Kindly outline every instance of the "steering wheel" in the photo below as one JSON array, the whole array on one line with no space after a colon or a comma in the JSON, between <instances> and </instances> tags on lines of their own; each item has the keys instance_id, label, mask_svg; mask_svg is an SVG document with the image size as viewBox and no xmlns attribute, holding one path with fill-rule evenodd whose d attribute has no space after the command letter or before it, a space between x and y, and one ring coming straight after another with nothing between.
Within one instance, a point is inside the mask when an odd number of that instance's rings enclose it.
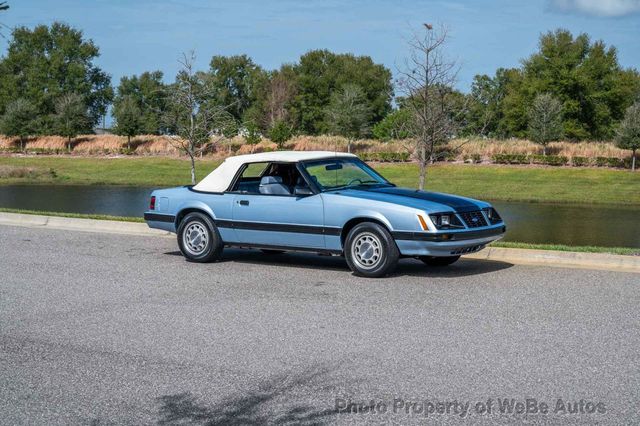
<instances>
[{"instance_id":1,"label":"steering wheel","mask_svg":"<svg viewBox=\"0 0 640 426\"><path fill-rule=\"evenodd\" d=\"M353 184L351 183L360 182L361 185L363 183L361 179L359 178L354 178L352 179L348 182L346 186L350 186Z\"/></svg>"}]
</instances>

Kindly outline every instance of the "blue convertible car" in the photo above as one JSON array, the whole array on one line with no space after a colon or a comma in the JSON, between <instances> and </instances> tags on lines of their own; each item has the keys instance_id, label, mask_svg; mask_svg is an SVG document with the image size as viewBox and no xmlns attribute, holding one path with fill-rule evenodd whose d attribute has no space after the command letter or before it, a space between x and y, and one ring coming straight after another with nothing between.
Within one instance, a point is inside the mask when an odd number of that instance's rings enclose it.
<instances>
[{"instance_id":1,"label":"blue convertible car","mask_svg":"<svg viewBox=\"0 0 640 426\"><path fill-rule=\"evenodd\" d=\"M349 266L356 274L369 277L383 276L394 269L400 257L416 257L428 265L443 266L455 262L461 255L477 251L503 236L506 225L491 204L463 197L396 187L354 155L330 152L271 152L231 157L195 186L188 186L152 191L149 210L143 215L149 226L177 233L178 244L183 255L190 261L205 262L217 260L225 246L262 249L266 254L292 250L344 255Z\"/></svg>"}]
</instances>

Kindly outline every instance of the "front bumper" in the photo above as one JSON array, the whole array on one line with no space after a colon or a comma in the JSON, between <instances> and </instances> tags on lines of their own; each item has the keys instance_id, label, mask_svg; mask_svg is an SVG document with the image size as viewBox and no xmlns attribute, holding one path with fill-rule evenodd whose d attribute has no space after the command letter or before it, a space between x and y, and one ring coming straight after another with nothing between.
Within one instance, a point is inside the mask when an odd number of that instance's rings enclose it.
<instances>
[{"instance_id":1,"label":"front bumper","mask_svg":"<svg viewBox=\"0 0 640 426\"><path fill-rule=\"evenodd\" d=\"M503 237L506 230L506 228L502 223L501 225L479 230L472 230L453 232L430 233L424 232L394 232L393 235L397 245L402 255L407 256L451 256L472 253L480 250L490 243Z\"/></svg>"}]
</instances>

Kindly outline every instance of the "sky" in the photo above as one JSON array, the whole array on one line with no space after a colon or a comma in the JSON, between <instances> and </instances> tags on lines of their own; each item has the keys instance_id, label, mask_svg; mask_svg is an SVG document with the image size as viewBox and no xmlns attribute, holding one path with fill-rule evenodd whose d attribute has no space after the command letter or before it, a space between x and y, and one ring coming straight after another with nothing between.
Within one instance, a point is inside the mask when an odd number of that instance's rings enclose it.
<instances>
[{"instance_id":1,"label":"sky","mask_svg":"<svg viewBox=\"0 0 640 426\"><path fill-rule=\"evenodd\" d=\"M618 48L622 66L640 68L640 0L468 0L446 1L411 0L353 0L349 1L327 0L219 0L215 1L193 0L90 0L7 0L11 8L0 15L0 22L9 27L38 25L61 21L80 29L99 46L101 55L95 62L111 75L114 87L122 76L153 70L163 70L166 81L172 81L179 66L177 62L182 52L196 50L198 69L207 69L212 55L246 54L266 69L278 68L282 63L293 63L306 51L320 48L369 56L396 72L407 55L407 39L423 22L446 25L451 36L447 50L450 57L460 63L457 88L467 92L475 74L493 74L498 67L514 67L536 50L539 34L561 27L576 33L587 32L594 40L599 39ZM9 41L0 37L0 54L5 54Z\"/></svg>"}]
</instances>

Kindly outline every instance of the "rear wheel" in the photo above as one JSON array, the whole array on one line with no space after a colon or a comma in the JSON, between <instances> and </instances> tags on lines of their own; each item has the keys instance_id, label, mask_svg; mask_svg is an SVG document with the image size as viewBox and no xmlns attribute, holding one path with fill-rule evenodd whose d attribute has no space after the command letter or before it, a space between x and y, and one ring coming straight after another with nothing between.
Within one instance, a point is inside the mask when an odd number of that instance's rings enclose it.
<instances>
[{"instance_id":1,"label":"rear wheel","mask_svg":"<svg viewBox=\"0 0 640 426\"><path fill-rule=\"evenodd\" d=\"M419 259L426 264L430 266L434 266L439 267L446 266L452 264L458 260L460 256L435 257L431 256L419 256Z\"/></svg>"},{"instance_id":2,"label":"rear wheel","mask_svg":"<svg viewBox=\"0 0 640 426\"><path fill-rule=\"evenodd\" d=\"M187 215L181 222L178 228L177 234L178 244L181 252L188 261L203 263L218 260L223 250L223 243L217 228L209 216L202 213L194 212Z\"/></svg>"},{"instance_id":3,"label":"rear wheel","mask_svg":"<svg viewBox=\"0 0 640 426\"><path fill-rule=\"evenodd\" d=\"M356 275L373 278L384 276L391 272L396 268L399 257L399 251L395 242L387 229L376 223L368 222L364 222L355 226L348 234L344 246L344 252L347 263L350 268Z\"/></svg>"}]
</instances>

